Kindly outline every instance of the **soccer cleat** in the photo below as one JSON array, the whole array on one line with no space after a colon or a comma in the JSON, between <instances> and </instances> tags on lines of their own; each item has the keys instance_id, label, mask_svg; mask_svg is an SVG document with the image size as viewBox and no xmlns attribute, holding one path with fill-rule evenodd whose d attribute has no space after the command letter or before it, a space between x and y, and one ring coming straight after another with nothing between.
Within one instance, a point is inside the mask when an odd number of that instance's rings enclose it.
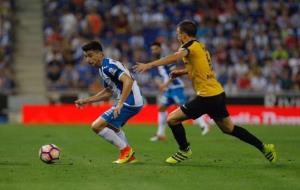
<instances>
[{"instance_id":1,"label":"soccer cleat","mask_svg":"<svg viewBox=\"0 0 300 190\"><path fill-rule=\"evenodd\" d=\"M268 159L271 163L275 163L277 160L277 156L274 144L264 144L263 149L263 153L267 160Z\"/></svg>"},{"instance_id":2,"label":"soccer cleat","mask_svg":"<svg viewBox=\"0 0 300 190\"><path fill-rule=\"evenodd\" d=\"M154 142L159 141L165 141L166 140L166 136L160 136L156 135L152 137L151 136L150 141Z\"/></svg>"},{"instance_id":3,"label":"soccer cleat","mask_svg":"<svg viewBox=\"0 0 300 190\"><path fill-rule=\"evenodd\" d=\"M201 134L204 136L205 135L210 131L210 126L203 126L203 128L201 128L202 130Z\"/></svg>"},{"instance_id":4,"label":"soccer cleat","mask_svg":"<svg viewBox=\"0 0 300 190\"><path fill-rule=\"evenodd\" d=\"M192 154L192 152L190 148L188 151L184 151L180 150L174 154L170 157L166 159L166 162L170 164L176 164L185 160L189 158L191 158Z\"/></svg>"},{"instance_id":5,"label":"soccer cleat","mask_svg":"<svg viewBox=\"0 0 300 190\"><path fill-rule=\"evenodd\" d=\"M132 164L139 162L138 161L134 155L132 155L129 159L127 163Z\"/></svg>"},{"instance_id":6,"label":"soccer cleat","mask_svg":"<svg viewBox=\"0 0 300 190\"><path fill-rule=\"evenodd\" d=\"M114 163L119 164L123 164L127 162L133 155L134 153L133 149L129 146L126 146L124 149L120 150L120 154L119 159L113 162Z\"/></svg>"}]
</instances>

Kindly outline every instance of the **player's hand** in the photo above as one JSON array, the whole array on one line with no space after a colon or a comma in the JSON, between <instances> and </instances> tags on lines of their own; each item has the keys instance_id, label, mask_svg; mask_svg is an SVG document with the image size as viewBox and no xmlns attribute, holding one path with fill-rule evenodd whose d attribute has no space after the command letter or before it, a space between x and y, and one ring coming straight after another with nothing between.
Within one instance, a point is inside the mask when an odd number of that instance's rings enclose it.
<instances>
[{"instance_id":1,"label":"player's hand","mask_svg":"<svg viewBox=\"0 0 300 190\"><path fill-rule=\"evenodd\" d=\"M121 110L123 106L123 104L119 103L118 103L114 110L114 114L113 112L114 118L117 118L120 114Z\"/></svg>"},{"instance_id":2,"label":"player's hand","mask_svg":"<svg viewBox=\"0 0 300 190\"><path fill-rule=\"evenodd\" d=\"M151 69L151 65L149 64L141 63L137 63L137 64L133 66L133 70L136 72L138 72L142 73L150 69Z\"/></svg>"},{"instance_id":3,"label":"player's hand","mask_svg":"<svg viewBox=\"0 0 300 190\"><path fill-rule=\"evenodd\" d=\"M160 92L164 92L166 90L167 86L163 84L159 85L159 90Z\"/></svg>"},{"instance_id":4,"label":"player's hand","mask_svg":"<svg viewBox=\"0 0 300 190\"><path fill-rule=\"evenodd\" d=\"M84 99L79 99L75 101L75 104L77 108L82 108L82 106L83 106L88 102Z\"/></svg>"},{"instance_id":5,"label":"player's hand","mask_svg":"<svg viewBox=\"0 0 300 190\"><path fill-rule=\"evenodd\" d=\"M169 75L170 78L173 79L174 79L184 74L182 72L181 70L173 70Z\"/></svg>"}]
</instances>

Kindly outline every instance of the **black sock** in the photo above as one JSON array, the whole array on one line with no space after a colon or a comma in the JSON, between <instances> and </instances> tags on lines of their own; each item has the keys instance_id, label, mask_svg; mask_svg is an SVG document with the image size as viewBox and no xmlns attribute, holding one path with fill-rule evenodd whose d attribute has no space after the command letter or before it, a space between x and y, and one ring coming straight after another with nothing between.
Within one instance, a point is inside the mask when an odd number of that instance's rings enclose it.
<instances>
[{"instance_id":1,"label":"black sock","mask_svg":"<svg viewBox=\"0 0 300 190\"><path fill-rule=\"evenodd\" d=\"M179 149L185 151L189 150L189 143L187 142L185 130L182 124L180 123L181 124L173 125L169 125L170 129L171 128L173 135L175 138L179 146Z\"/></svg>"},{"instance_id":2,"label":"black sock","mask_svg":"<svg viewBox=\"0 0 300 190\"><path fill-rule=\"evenodd\" d=\"M241 127L235 125L234 128L234 129L231 134L232 135L247 143L248 143L254 146L261 151L263 151L263 144L260 140L245 129Z\"/></svg>"}]
</instances>

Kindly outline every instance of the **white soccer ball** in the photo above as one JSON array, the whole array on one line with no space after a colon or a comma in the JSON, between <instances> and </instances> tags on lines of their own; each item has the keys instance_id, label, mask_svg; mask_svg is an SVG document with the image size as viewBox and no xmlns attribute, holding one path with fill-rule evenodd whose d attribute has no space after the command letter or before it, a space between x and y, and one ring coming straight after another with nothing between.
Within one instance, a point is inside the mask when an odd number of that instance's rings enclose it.
<instances>
[{"instance_id":1,"label":"white soccer ball","mask_svg":"<svg viewBox=\"0 0 300 190\"><path fill-rule=\"evenodd\" d=\"M54 163L59 159L60 155L60 150L56 145L52 144L46 144L48 145L43 145L39 150L39 156L42 161L48 164Z\"/></svg>"}]
</instances>

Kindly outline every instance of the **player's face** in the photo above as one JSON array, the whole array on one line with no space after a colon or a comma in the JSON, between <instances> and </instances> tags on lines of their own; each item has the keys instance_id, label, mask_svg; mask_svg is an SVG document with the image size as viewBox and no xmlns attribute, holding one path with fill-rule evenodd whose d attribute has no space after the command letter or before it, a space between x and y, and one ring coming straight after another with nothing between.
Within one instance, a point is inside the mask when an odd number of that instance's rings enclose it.
<instances>
[{"instance_id":1,"label":"player's face","mask_svg":"<svg viewBox=\"0 0 300 190\"><path fill-rule=\"evenodd\" d=\"M177 27L176 32L178 41L181 43L183 43L183 32L181 32L179 27Z\"/></svg>"},{"instance_id":2,"label":"player's face","mask_svg":"<svg viewBox=\"0 0 300 190\"><path fill-rule=\"evenodd\" d=\"M157 46L158 45L154 45L152 46L151 47L151 51L152 55L156 57L159 56L160 56L161 52L161 47Z\"/></svg>"},{"instance_id":3,"label":"player's face","mask_svg":"<svg viewBox=\"0 0 300 190\"><path fill-rule=\"evenodd\" d=\"M102 60L104 56L102 52L96 51L91 51L93 50L85 52L84 53L84 58L87 63L95 67L98 67L101 63Z\"/></svg>"}]
</instances>

